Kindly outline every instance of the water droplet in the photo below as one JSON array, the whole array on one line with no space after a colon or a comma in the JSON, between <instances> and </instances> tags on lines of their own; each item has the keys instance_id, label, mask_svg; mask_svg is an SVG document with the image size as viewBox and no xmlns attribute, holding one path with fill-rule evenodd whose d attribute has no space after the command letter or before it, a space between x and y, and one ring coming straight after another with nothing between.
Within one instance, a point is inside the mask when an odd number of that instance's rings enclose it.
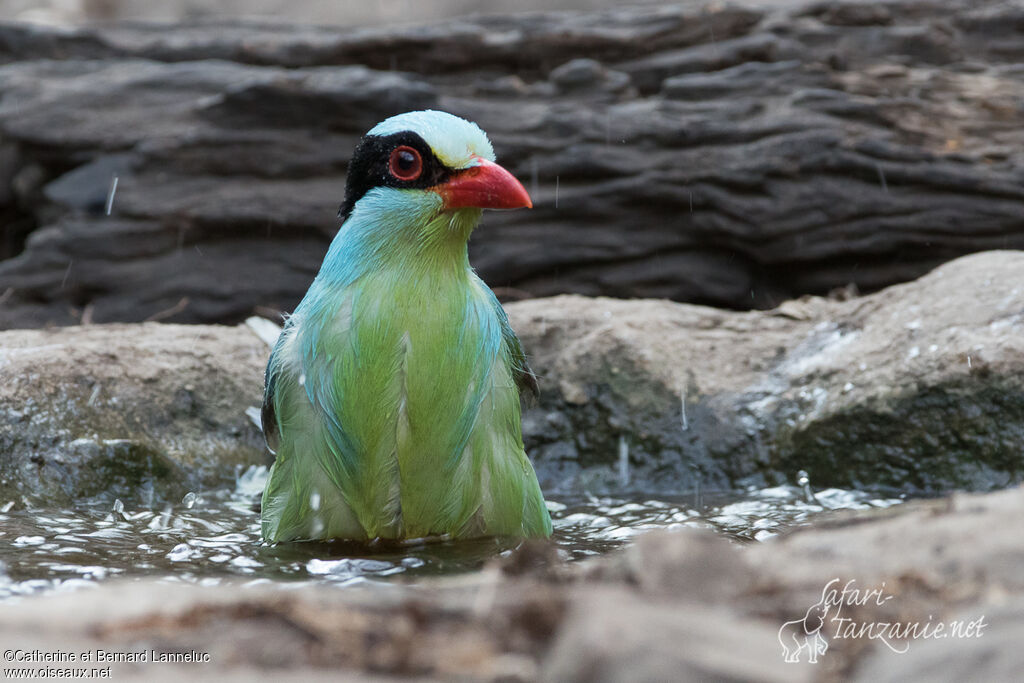
<instances>
[{"instance_id":1,"label":"water droplet","mask_svg":"<svg viewBox=\"0 0 1024 683\"><path fill-rule=\"evenodd\" d=\"M797 477L797 481L802 490L804 500L807 504L818 505L822 505L821 501L816 497L809 484L809 476L805 470L799 470Z\"/></svg>"},{"instance_id":2,"label":"water droplet","mask_svg":"<svg viewBox=\"0 0 1024 683\"><path fill-rule=\"evenodd\" d=\"M230 564L233 566L246 569L262 567L264 563L246 556L238 556L231 560Z\"/></svg>"},{"instance_id":3,"label":"water droplet","mask_svg":"<svg viewBox=\"0 0 1024 683\"><path fill-rule=\"evenodd\" d=\"M115 499L113 507L113 512L119 515L123 515L124 511L124 506L123 502L119 499Z\"/></svg>"},{"instance_id":4,"label":"water droplet","mask_svg":"<svg viewBox=\"0 0 1024 683\"><path fill-rule=\"evenodd\" d=\"M313 491L310 496L310 506L312 510L316 511L320 509L321 499L319 492Z\"/></svg>"},{"instance_id":5,"label":"water droplet","mask_svg":"<svg viewBox=\"0 0 1024 683\"><path fill-rule=\"evenodd\" d=\"M313 519L311 526L310 533L313 538L317 538L321 535L324 530L325 526L323 520L318 516Z\"/></svg>"},{"instance_id":6,"label":"water droplet","mask_svg":"<svg viewBox=\"0 0 1024 683\"><path fill-rule=\"evenodd\" d=\"M194 506L196 502L198 497L195 493L190 491L182 498L182 503L186 508L190 509Z\"/></svg>"},{"instance_id":7,"label":"water droplet","mask_svg":"<svg viewBox=\"0 0 1024 683\"><path fill-rule=\"evenodd\" d=\"M45 542L45 538L41 536L19 536L13 540L13 545L20 546L34 546L41 545Z\"/></svg>"},{"instance_id":8,"label":"water droplet","mask_svg":"<svg viewBox=\"0 0 1024 683\"><path fill-rule=\"evenodd\" d=\"M193 555L193 550L187 543L180 543L173 548L166 556L170 561L183 561L191 559Z\"/></svg>"},{"instance_id":9,"label":"water droplet","mask_svg":"<svg viewBox=\"0 0 1024 683\"><path fill-rule=\"evenodd\" d=\"M168 505L161 513L153 518L148 525L148 529L164 529L168 527L171 516L171 509Z\"/></svg>"}]
</instances>

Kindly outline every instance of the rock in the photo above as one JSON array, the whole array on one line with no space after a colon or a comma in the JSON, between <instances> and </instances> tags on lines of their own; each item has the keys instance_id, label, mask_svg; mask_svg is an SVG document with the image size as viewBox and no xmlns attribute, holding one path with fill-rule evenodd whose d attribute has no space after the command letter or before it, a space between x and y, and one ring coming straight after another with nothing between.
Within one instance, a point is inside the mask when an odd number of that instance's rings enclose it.
<instances>
[{"instance_id":1,"label":"rock","mask_svg":"<svg viewBox=\"0 0 1024 683\"><path fill-rule=\"evenodd\" d=\"M794 673L779 656L774 627L750 623L728 611L674 601L670 604L637 597L632 592L593 590L574 602L560 636L545 665L544 681L583 682L699 680L732 681L808 681L812 679L808 670Z\"/></svg>"},{"instance_id":2,"label":"rock","mask_svg":"<svg viewBox=\"0 0 1024 683\"><path fill-rule=\"evenodd\" d=\"M931 680L957 680L966 662L974 662L976 675L997 674L1018 658L999 646L1016 631L1023 588L1020 571L1024 560L1015 528L1024 517L1024 489L1016 488L986 495L956 495L946 500L912 503L879 513L838 515L831 523L791 534L776 544L754 545L746 559L761 575L744 600L750 612L780 620L800 615L821 598L829 581L852 590L880 589L883 594L855 605L848 600L826 620L824 631L829 640L828 669L845 678L860 680L890 680L901 671L931 672ZM912 639L892 638L895 652L877 638L839 638L842 618L860 624L931 624L933 628ZM977 624L973 632L954 635L953 622ZM947 636L935 638L933 626L941 622L949 629ZM981 661L979 653L997 651L1004 653L999 659ZM868 662L862 667L852 664L863 656ZM937 665L944 657L949 666L940 669ZM997 633L996 623L1005 629Z\"/></svg>"},{"instance_id":3,"label":"rock","mask_svg":"<svg viewBox=\"0 0 1024 683\"><path fill-rule=\"evenodd\" d=\"M564 91L601 88L609 92L616 92L628 87L630 80L628 75L621 72L611 71L605 68L596 60L584 58L576 58L552 70L549 76L550 80Z\"/></svg>"},{"instance_id":4,"label":"rock","mask_svg":"<svg viewBox=\"0 0 1024 683\"><path fill-rule=\"evenodd\" d=\"M879 619L886 617L922 622L954 617L971 606L974 619L990 611L977 606L1002 601L997 596L1021 595L1024 587L1020 572L1024 557L1014 528L1024 516L1024 489L1020 487L985 495L956 494L947 499L910 502L892 509L862 513L835 513L833 517L816 520L821 526L785 536L776 544L753 545L744 558L759 573L755 582L747 584L745 599L751 612L766 615L799 614L820 599L825 585L837 578L840 586L854 578L856 588L886 586L886 594L895 597L858 606ZM867 614L846 614L868 622ZM836 639L836 651L846 651L846 647Z\"/></svg>"},{"instance_id":5,"label":"rock","mask_svg":"<svg viewBox=\"0 0 1024 683\"><path fill-rule=\"evenodd\" d=\"M840 2L819 5L810 9L807 15L820 17L823 22L830 25L845 26L861 26L884 25L891 23L892 19L892 13L884 4L871 2Z\"/></svg>"},{"instance_id":6,"label":"rock","mask_svg":"<svg viewBox=\"0 0 1024 683\"><path fill-rule=\"evenodd\" d=\"M737 309L771 308L788 299L854 285L864 293L918 277L951 258L979 250L1024 248L1019 219L1024 207L1019 106L1024 90L1014 66L1024 55L1015 32L1019 11L997 1L788 2L647 7L459 19L418 26L343 29L243 23L109 24L80 30L0 24L0 226L0 328L75 324L88 304L95 322L144 321L157 314L172 322L234 323L253 314L292 310L312 279L336 225L348 158L358 137L377 121L400 110L435 106L475 120L491 135L501 161L524 180L534 199L534 211L489 214L470 246L473 264L491 285L529 298L563 293L677 300ZM102 210L115 173L120 178L110 218Z\"/></svg>"},{"instance_id":7,"label":"rock","mask_svg":"<svg viewBox=\"0 0 1024 683\"><path fill-rule=\"evenodd\" d=\"M549 76L550 80L564 89L570 89L578 87L587 87L599 82L604 77L604 69L600 63L593 59L579 58L570 61L552 70Z\"/></svg>"},{"instance_id":8,"label":"rock","mask_svg":"<svg viewBox=\"0 0 1024 683\"><path fill-rule=\"evenodd\" d=\"M619 448L624 441L635 487L669 493L793 482L798 471L807 470L813 485L908 493L934 493L957 488L994 490L1022 480L1024 469L1018 446L1024 438L1024 348L1019 331L1024 323L1024 253L991 251L948 263L920 280L846 302L811 298L773 313L735 313L665 302L560 297L520 302L507 306L513 327L518 330L542 385L540 405L525 412L524 435L544 486L553 491L619 491Z\"/></svg>"},{"instance_id":9,"label":"rock","mask_svg":"<svg viewBox=\"0 0 1024 683\"><path fill-rule=\"evenodd\" d=\"M672 495L794 482L798 471L807 470L813 488L835 486L893 494L935 494L954 489L989 490L1024 480L1019 445L1024 439L1024 252L987 252L950 262L920 280L842 302L809 297L768 312L730 312L664 301L632 301L566 296L508 304L507 311L541 380L541 399L523 412L523 437L545 491L563 493L639 491ZM28 490L41 499L72 501L101 495L139 498L156 484L158 497L224 480L237 464L263 462L261 436L246 422L245 408L259 404L267 347L247 328L143 324L0 332L0 370L8 380L0 389L0 465L6 496ZM191 302L175 299L168 288L163 318ZM133 462L127 481L114 480L116 462ZM138 224L125 224L124 243L137 238ZM62 266L69 281L77 266ZM192 275L217 279L212 270Z\"/></svg>"},{"instance_id":10,"label":"rock","mask_svg":"<svg viewBox=\"0 0 1024 683\"><path fill-rule=\"evenodd\" d=\"M586 568L585 576L589 579L611 582L623 582L636 587L648 597L671 596L684 599L695 604L712 604L736 599L751 585L758 581L757 574L744 561L740 548L724 543L714 535L687 530L682 533L655 531L640 535L626 552L613 555Z\"/></svg>"},{"instance_id":11,"label":"rock","mask_svg":"<svg viewBox=\"0 0 1024 683\"><path fill-rule=\"evenodd\" d=\"M931 680L1012 680L1024 664L1024 655L1019 646L1024 633L1024 600L1018 597L1007 604L992 606L985 616L988 627L980 637L963 639L951 647L947 640L937 639L925 642L903 656L896 657L882 649L867 658L857 677L858 681L892 682L909 680L914 677ZM977 608L953 615L951 621L971 621L978 617Z\"/></svg>"},{"instance_id":12,"label":"rock","mask_svg":"<svg viewBox=\"0 0 1024 683\"><path fill-rule=\"evenodd\" d=\"M566 600L551 587L530 582L536 592L527 599L520 583L514 582L509 597L495 596L489 603L473 604L474 593L499 579L483 574L466 581L438 585L434 596L378 588L343 590L328 586L310 587L289 595L278 587L220 586L213 590L166 584L115 582L116 606L107 602L114 596L104 590L102 600L89 600L87 590L74 595L85 599L67 607L62 617L54 618L53 606L37 600L24 607L4 611L0 625L7 647L29 649L40 641L62 636L64 642L117 651L196 652L198 656L208 655L208 661L189 665L207 678L217 672L256 673L269 670L306 673L295 680L309 680L308 675L331 670L362 671L377 677L413 677L417 680L536 680L536 653L543 650L550 635L543 622L557 626ZM144 665L113 664L114 679L135 674L171 676L181 668L150 662Z\"/></svg>"},{"instance_id":13,"label":"rock","mask_svg":"<svg viewBox=\"0 0 1024 683\"><path fill-rule=\"evenodd\" d=\"M244 327L187 327L150 323L0 333L0 479L0 500L26 505L45 504L60 506L111 502L117 498L143 506L180 501L184 494L233 483L241 467L268 462L261 435L244 414L246 407L260 404L262 392L261 365L266 362L267 346Z\"/></svg>"}]
</instances>

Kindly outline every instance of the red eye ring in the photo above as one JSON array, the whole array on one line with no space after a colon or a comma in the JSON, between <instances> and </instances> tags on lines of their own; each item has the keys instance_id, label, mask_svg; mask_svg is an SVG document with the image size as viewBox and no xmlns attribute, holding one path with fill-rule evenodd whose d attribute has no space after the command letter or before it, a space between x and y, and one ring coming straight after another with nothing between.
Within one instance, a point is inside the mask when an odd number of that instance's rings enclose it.
<instances>
[{"instance_id":1,"label":"red eye ring","mask_svg":"<svg viewBox=\"0 0 1024 683\"><path fill-rule=\"evenodd\" d=\"M391 175L395 178L402 181L412 181L417 179L421 175L423 165L422 158L419 152L412 147L403 145L396 148L392 151L389 160L388 168Z\"/></svg>"}]
</instances>

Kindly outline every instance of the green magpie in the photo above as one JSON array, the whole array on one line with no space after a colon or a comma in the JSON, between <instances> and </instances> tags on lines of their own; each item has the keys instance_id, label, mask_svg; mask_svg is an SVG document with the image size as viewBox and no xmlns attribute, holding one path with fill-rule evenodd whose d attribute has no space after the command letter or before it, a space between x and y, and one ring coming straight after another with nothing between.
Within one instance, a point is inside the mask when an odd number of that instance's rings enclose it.
<instances>
[{"instance_id":1,"label":"green magpie","mask_svg":"<svg viewBox=\"0 0 1024 683\"><path fill-rule=\"evenodd\" d=\"M521 436L520 392L537 392L537 380L498 300L468 263L467 242L484 209L532 208L530 197L521 183L495 161L492 145L478 125L441 111L414 111L392 117L375 126L358 144L349 165L340 227L308 292L285 324L266 367L262 421L268 447L276 455L262 499L261 526L264 540L466 538L485 536L545 537L551 534L551 521L533 468L526 455Z\"/></svg>"}]
</instances>

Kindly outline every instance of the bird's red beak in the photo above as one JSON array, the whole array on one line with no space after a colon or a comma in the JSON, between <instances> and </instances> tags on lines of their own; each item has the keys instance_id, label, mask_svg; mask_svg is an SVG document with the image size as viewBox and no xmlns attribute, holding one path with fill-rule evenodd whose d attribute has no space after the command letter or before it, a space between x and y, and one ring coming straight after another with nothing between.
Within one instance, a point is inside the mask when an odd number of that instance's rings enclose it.
<instances>
[{"instance_id":1,"label":"bird's red beak","mask_svg":"<svg viewBox=\"0 0 1024 683\"><path fill-rule=\"evenodd\" d=\"M444 201L445 210L464 208L482 208L501 209L532 208L532 202L525 188L511 173L499 165L480 157L476 157L477 165L456 172L447 182L432 188Z\"/></svg>"}]
</instances>

